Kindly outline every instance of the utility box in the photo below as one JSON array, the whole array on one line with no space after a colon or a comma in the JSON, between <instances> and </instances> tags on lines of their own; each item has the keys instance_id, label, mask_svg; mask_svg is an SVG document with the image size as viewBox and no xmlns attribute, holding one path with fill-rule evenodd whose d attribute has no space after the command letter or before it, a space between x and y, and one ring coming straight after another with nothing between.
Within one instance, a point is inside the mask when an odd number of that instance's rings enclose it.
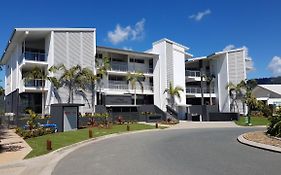
<instances>
[{"instance_id":1,"label":"utility box","mask_svg":"<svg viewBox=\"0 0 281 175\"><path fill-rule=\"evenodd\" d=\"M79 106L84 106L84 104L75 104L62 103L58 104L52 104L51 107L51 115L50 122L53 123L57 125L58 132L61 132L74 130L78 129L79 123Z\"/></svg>"}]
</instances>

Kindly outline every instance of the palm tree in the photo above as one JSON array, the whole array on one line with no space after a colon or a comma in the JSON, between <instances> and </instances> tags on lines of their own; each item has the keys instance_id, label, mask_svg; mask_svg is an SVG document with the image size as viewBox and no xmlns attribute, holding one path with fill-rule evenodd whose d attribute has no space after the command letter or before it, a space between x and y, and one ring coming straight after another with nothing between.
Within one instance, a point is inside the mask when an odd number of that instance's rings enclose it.
<instances>
[{"instance_id":1,"label":"palm tree","mask_svg":"<svg viewBox=\"0 0 281 175\"><path fill-rule=\"evenodd\" d=\"M172 107L173 109L175 104L175 100L176 96L179 100L181 100L180 93L181 92L185 91L184 90L183 88L179 86L173 87L172 83L170 81L169 86L169 88L165 89L164 93L165 93L169 94L171 102Z\"/></svg>"},{"instance_id":2,"label":"palm tree","mask_svg":"<svg viewBox=\"0 0 281 175\"><path fill-rule=\"evenodd\" d=\"M4 95L5 93L5 91L3 87L1 85L0 88L0 96Z\"/></svg>"},{"instance_id":3,"label":"palm tree","mask_svg":"<svg viewBox=\"0 0 281 175\"><path fill-rule=\"evenodd\" d=\"M211 94L212 92L211 93L212 89L211 86L212 88L212 83L215 77L213 74L207 75L209 74L203 74L203 76L205 79L208 85L209 91L210 105L212 105L212 99Z\"/></svg>"},{"instance_id":4,"label":"palm tree","mask_svg":"<svg viewBox=\"0 0 281 175\"><path fill-rule=\"evenodd\" d=\"M97 66L97 76L100 78L97 78L97 83L99 87L99 100L101 100L101 93L102 83L101 81L104 75L105 76L107 75L107 71L111 68L110 63L110 62L109 58L105 57L104 58L103 56L102 61L100 64L97 60L96 62Z\"/></svg>"},{"instance_id":5,"label":"palm tree","mask_svg":"<svg viewBox=\"0 0 281 175\"><path fill-rule=\"evenodd\" d=\"M82 71L82 80L83 78L86 83L87 81L90 86L89 88L91 92L91 97L92 97L91 101L92 111L93 115L95 112L95 98L96 90L95 92L96 86L96 82L99 78L97 76L91 69L87 68L83 68Z\"/></svg>"},{"instance_id":6,"label":"palm tree","mask_svg":"<svg viewBox=\"0 0 281 175\"><path fill-rule=\"evenodd\" d=\"M127 81L129 81L131 85L132 89L134 89L134 105L136 105L136 84L137 82L140 86L142 91L143 91L143 85L142 80L145 78L142 72L138 72L132 73L128 72L127 75Z\"/></svg>"},{"instance_id":7,"label":"palm tree","mask_svg":"<svg viewBox=\"0 0 281 175\"><path fill-rule=\"evenodd\" d=\"M242 100L244 93L245 95L244 89L245 91L245 83L246 85L245 81L242 80L240 83L236 84L234 84L231 82L226 85L226 89L228 89L228 92L231 99L231 105L230 103L231 109L230 109L232 112L232 108L235 113L236 109L235 111L236 107L239 113L238 101L241 100Z\"/></svg>"},{"instance_id":8,"label":"palm tree","mask_svg":"<svg viewBox=\"0 0 281 175\"><path fill-rule=\"evenodd\" d=\"M40 80L42 84L41 83L42 103L42 114L44 117L45 113L45 94L44 90L45 86L45 80L49 79L47 78L47 74L44 69L38 67L34 67L34 68L29 71L28 71L23 74L24 80L25 82L36 80Z\"/></svg>"},{"instance_id":9,"label":"palm tree","mask_svg":"<svg viewBox=\"0 0 281 175\"><path fill-rule=\"evenodd\" d=\"M87 100L85 94L83 90L85 90L86 86L85 78L84 78L81 66L79 65L74 66L68 69L63 65L59 65L61 66L53 66L50 68L52 71L53 72L61 71L62 73L58 80L61 84L61 86L66 86L68 89L68 94L69 92L68 99L68 103L73 103L74 99L74 93L79 94L85 99Z\"/></svg>"}]
</instances>

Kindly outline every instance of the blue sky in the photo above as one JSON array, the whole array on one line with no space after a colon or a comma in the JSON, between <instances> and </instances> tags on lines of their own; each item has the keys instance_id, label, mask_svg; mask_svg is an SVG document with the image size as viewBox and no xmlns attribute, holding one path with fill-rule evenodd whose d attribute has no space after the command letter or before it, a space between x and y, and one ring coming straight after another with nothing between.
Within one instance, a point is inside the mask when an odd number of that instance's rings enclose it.
<instances>
[{"instance_id":1,"label":"blue sky","mask_svg":"<svg viewBox=\"0 0 281 175\"><path fill-rule=\"evenodd\" d=\"M165 37L187 46L191 49L189 52L196 56L208 55L213 52L223 50L226 46L233 45L236 47L246 46L249 50L249 55L253 58L255 70L248 75L249 78L274 76L281 75L281 15L280 11L281 7L281 1L277 0L257 0L253 1L237 0L228 1L222 0L196 0L182 1L178 0L168 1L163 0L161 1L144 0L138 1L114 1L104 0L100 1L86 0L73 1L71 0L64 1L60 0L27 0L23 1L19 0L10 1L6 0L1 2L0 21L1 30L0 35L0 51L3 52L12 31L16 27L95 27L97 30L97 44L99 45L120 48L125 48L139 51L143 51L151 48L151 43ZM0 76L3 80L3 71Z\"/></svg>"}]
</instances>

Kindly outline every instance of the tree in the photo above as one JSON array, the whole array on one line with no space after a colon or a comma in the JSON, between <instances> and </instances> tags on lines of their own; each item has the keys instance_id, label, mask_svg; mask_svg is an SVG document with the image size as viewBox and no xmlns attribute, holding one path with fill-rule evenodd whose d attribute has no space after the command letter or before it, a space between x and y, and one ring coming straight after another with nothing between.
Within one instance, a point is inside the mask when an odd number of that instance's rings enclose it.
<instances>
[{"instance_id":1,"label":"tree","mask_svg":"<svg viewBox=\"0 0 281 175\"><path fill-rule=\"evenodd\" d=\"M251 122L251 113L252 109L261 109L263 105L262 102L258 101L254 95L252 93L253 88L257 85L256 84L255 80L251 80L247 81L246 80L242 80L241 82L236 85L230 82L230 83L225 87L229 89L229 93L230 97L232 100L232 105L234 101L238 109L237 101L239 100L242 102L243 106L243 112L245 115L245 103L248 107L248 111L247 115L248 119L248 123L250 126ZM234 111L235 113L235 110ZM239 110L238 111L239 113Z\"/></svg>"},{"instance_id":2,"label":"tree","mask_svg":"<svg viewBox=\"0 0 281 175\"><path fill-rule=\"evenodd\" d=\"M171 105L173 109L175 104L175 100L176 96L179 100L181 100L180 93L181 92L185 91L184 90L183 88L179 86L173 87L172 83L170 81L169 86L170 87L166 89L165 88L164 93L166 93L170 96L171 104Z\"/></svg>"},{"instance_id":3,"label":"tree","mask_svg":"<svg viewBox=\"0 0 281 175\"><path fill-rule=\"evenodd\" d=\"M53 66L49 69L53 72L61 71L61 75L59 76L58 81L59 82L61 86L66 86L68 89L68 103L73 103L74 99L74 93L81 95L85 100L87 100L86 96L84 92L84 91L86 87L85 77L84 77L81 66L79 65L74 66L69 68L69 69L64 66L64 65L61 65L57 66Z\"/></svg>"},{"instance_id":4,"label":"tree","mask_svg":"<svg viewBox=\"0 0 281 175\"><path fill-rule=\"evenodd\" d=\"M143 91L143 85L142 80L145 78L142 72L136 72L132 73L128 72L127 75L127 81L129 81L131 85L132 89L134 89L134 105L136 105L136 84L137 82L140 86L142 91Z\"/></svg>"},{"instance_id":5,"label":"tree","mask_svg":"<svg viewBox=\"0 0 281 175\"><path fill-rule=\"evenodd\" d=\"M110 64L110 60L106 57L104 57L103 56L102 61L101 63L97 61L96 60L97 68L97 74L98 78L97 79L97 83L99 87L99 100L101 100L101 93L102 83L101 81L104 75L105 76L107 75L107 71L111 68Z\"/></svg>"},{"instance_id":6,"label":"tree","mask_svg":"<svg viewBox=\"0 0 281 175\"><path fill-rule=\"evenodd\" d=\"M238 112L239 112L238 101L244 102L243 101L243 97L245 93L246 87L246 83L243 79L240 83L236 84L236 85L231 82L230 83L226 85L226 89L228 89L229 95L231 99L231 105L230 103L231 109L230 109L232 112L232 108L235 113L236 109L235 111L236 107Z\"/></svg>"},{"instance_id":7,"label":"tree","mask_svg":"<svg viewBox=\"0 0 281 175\"><path fill-rule=\"evenodd\" d=\"M47 74L43 68L35 67L33 68L29 71L25 72L23 75L25 83L29 81L38 80L42 81L41 82L42 104L42 114L44 117L45 113L45 91L44 93L45 85L45 81L48 79Z\"/></svg>"},{"instance_id":8,"label":"tree","mask_svg":"<svg viewBox=\"0 0 281 175\"><path fill-rule=\"evenodd\" d=\"M212 89L212 83L215 77L215 75L211 74L203 74L203 76L205 79L208 85L209 91L210 105L212 105L212 95L211 97Z\"/></svg>"},{"instance_id":9,"label":"tree","mask_svg":"<svg viewBox=\"0 0 281 175\"><path fill-rule=\"evenodd\" d=\"M81 75L83 80L89 84L89 88L91 92L91 97L92 99L91 98L92 113L95 113L95 102L96 86L96 82L99 78L97 76L91 69L87 68L83 68L82 71L82 75Z\"/></svg>"}]
</instances>

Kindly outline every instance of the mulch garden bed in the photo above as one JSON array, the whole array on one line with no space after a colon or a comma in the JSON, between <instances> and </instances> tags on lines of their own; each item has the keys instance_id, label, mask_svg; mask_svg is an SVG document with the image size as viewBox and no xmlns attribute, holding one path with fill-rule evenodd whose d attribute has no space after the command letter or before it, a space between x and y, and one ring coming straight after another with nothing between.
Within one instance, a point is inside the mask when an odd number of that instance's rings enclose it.
<instances>
[{"instance_id":1,"label":"mulch garden bed","mask_svg":"<svg viewBox=\"0 0 281 175\"><path fill-rule=\"evenodd\" d=\"M250 132L243 135L245 139L255 142L259 143L273 146L281 148L281 137L280 139L278 138L273 137L268 135L264 132L260 131L255 131L257 132Z\"/></svg>"}]
</instances>

